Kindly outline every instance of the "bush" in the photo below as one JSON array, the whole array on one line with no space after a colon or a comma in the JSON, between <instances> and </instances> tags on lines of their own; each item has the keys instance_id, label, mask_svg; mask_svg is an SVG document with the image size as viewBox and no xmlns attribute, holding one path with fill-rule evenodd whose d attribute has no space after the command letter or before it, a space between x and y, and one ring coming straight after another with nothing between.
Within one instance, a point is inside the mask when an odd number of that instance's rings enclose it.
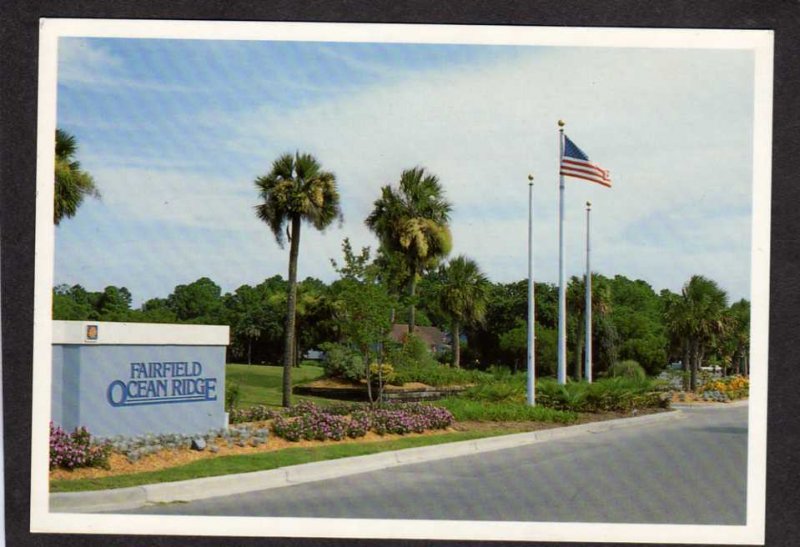
<instances>
[{"instance_id":1,"label":"bush","mask_svg":"<svg viewBox=\"0 0 800 547\"><path fill-rule=\"evenodd\" d=\"M50 452L49 465L50 469L60 468L71 469L82 467L96 467L109 468L109 459L112 445L108 442L94 443L90 434L85 427L78 428L71 434L66 433L61 427L55 425L51 420L50 425Z\"/></svg>"},{"instance_id":2,"label":"bush","mask_svg":"<svg viewBox=\"0 0 800 547\"><path fill-rule=\"evenodd\" d=\"M524 403L496 402L472 400L459 397L449 397L438 402L450 411L456 420L463 421L502 421L521 422L526 421L564 423L571 423L577 420L577 413L570 411L558 410L541 406L532 407Z\"/></svg>"},{"instance_id":3,"label":"bush","mask_svg":"<svg viewBox=\"0 0 800 547\"><path fill-rule=\"evenodd\" d=\"M341 440L346 436L352 438L363 437L369 431L374 431L380 435L391 434L421 433L427 430L447 428L453 423L453 416L448 410L435 406L417 403L411 404L386 404L373 407L362 405L339 405L329 408L322 408L308 402L304 402L283 411L273 420L273 431L278 436L291 441L308 440ZM345 414L349 409L349 415Z\"/></svg>"},{"instance_id":4,"label":"bush","mask_svg":"<svg viewBox=\"0 0 800 547\"><path fill-rule=\"evenodd\" d=\"M321 345L320 349L326 353L322 363L326 376L332 378L339 378L356 383L365 377L365 366L361 355L357 352L341 344L328 342Z\"/></svg>"},{"instance_id":5,"label":"bush","mask_svg":"<svg viewBox=\"0 0 800 547\"><path fill-rule=\"evenodd\" d=\"M396 376L394 368L391 364L385 363L380 364L376 363L372 363L370 366L370 378L373 383L377 383L381 378L384 383L390 383L394 380Z\"/></svg>"},{"instance_id":6,"label":"bush","mask_svg":"<svg viewBox=\"0 0 800 547\"><path fill-rule=\"evenodd\" d=\"M644 369L639 363L633 360L625 360L613 364L609 369L607 373L608 377L624 377L639 381L644 381L647 377L646 371Z\"/></svg>"},{"instance_id":7,"label":"bush","mask_svg":"<svg viewBox=\"0 0 800 547\"><path fill-rule=\"evenodd\" d=\"M705 400L710 400L723 401L740 399L748 396L749 390L749 380L742 376L732 376L706 382L697 390Z\"/></svg>"},{"instance_id":8,"label":"bush","mask_svg":"<svg viewBox=\"0 0 800 547\"><path fill-rule=\"evenodd\" d=\"M625 377L603 378L591 384L585 382L561 384L552 379L544 379L537 382L537 401L542 405L550 408L580 412L598 412L611 411L626 412L636 408L656 408L669 406L668 400L662 396L660 383L647 380L641 381Z\"/></svg>"},{"instance_id":9,"label":"bush","mask_svg":"<svg viewBox=\"0 0 800 547\"><path fill-rule=\"evenodd\" d=\"M434 361L430 363L420 363L395 366L395 376L393 383L400 385L411 382L418 382L433 386L443 386L475 384L491 377L487 373L475 370L467 370L445 366Z\"/></svg>"},{"instance_id":10,"label":"bush","mask_svg":"<svg viewBox=\"0 0 800 547\"><path fill-rule=\"evenodd\" d=\"M239 384L235 382L229 382L226 386L224 407L227 412L232 411L237 405L240 399L241 394L241 390Z\"/></svg>"},{"instance_id":11,"label":"bush","mask_svg":"<svg viewBox=\"0 0 800 547\"><path fill-rule=\"evenodd\" d=\"M273 419L280 414L280 411L275 410L263 405L257 405L242 409L237 409L235 408L229 411L229 423L237 423L261 421L269 420Z\"/></svg>"}]
</instances>

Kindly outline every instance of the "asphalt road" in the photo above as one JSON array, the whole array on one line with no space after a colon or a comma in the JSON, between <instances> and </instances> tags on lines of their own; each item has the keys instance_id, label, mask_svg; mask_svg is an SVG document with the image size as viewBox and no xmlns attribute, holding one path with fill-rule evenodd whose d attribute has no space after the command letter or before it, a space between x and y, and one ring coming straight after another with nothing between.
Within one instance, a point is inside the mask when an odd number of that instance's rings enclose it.
<instances>
[{"instance_id":1,"label":"asphalt road","mask_svg":"<svg viewBox=\"0 0 800 547\"><path fill-rule=\"evenodd\" d=\"M399 467L335 479L195 502L145 507L129 513L240 516L267 516L357 518L485 520L572 522L701 524L746 524L747 406L684 409L685 418L492 452Z\"/></svg>"}]
</instances>

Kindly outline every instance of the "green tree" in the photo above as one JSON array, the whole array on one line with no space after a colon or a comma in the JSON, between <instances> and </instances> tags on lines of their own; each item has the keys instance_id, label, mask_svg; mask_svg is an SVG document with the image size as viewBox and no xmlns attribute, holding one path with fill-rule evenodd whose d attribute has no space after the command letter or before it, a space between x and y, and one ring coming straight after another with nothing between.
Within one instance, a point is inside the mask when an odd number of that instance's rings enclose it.
<instances>
[{"instance_id":1,"label":"green tree","mask_svg":"<svg viewBox=\"0 0 800 547\"><path fill-rule=\"evenodd\" d=\"M439 268L439 282L436 289L436 300L439 307L449 320L451 327L451 332L453 348L453 366L460 368L460 335L462 326L482 322L485 316L489 297L490 283L487 277L483 274L475 261L464 256L460 255Z\"/></svg>"},{"instance_id":2,"label":"green tree","mask_svg":"<svg viewBox=\"0 0 800 547\"><path fill-rule=\"evenodd\" d=\"M684 354L684 364L688 366L690 378L689 389L693 391L697 388L697 373L708 350L713 347L715 341L726 333L725 313L727 306L727 295L714 281L700 275L694 275L684 286L680 295L667 301L665 313L666 324L672 337L679 340Z\"/></svg>"},{"instance_id":3,"label":"green tree","mask_svg":"<svg viewBox=\"0 0 800 547\"><path fill-rule=\"evenodd\" d=\"M53 319L58 320L88 320L93 318L94 308L90 301L89 294L82 286L78 285L70 286L63 284L54 288L53 293Z\"/></svg>"},{"instance_id":4,"label":"green tree","mask_svg":"<svg viewBox=\"0 0 800 547\"><path fill-rule=\"evenodd\" d=\"M663 299L657 295L650 285L642 280L632 280L617 274L613 279L608 280L611 290L612 306L610 317L620 339L618 349L619 359L637 361L651 375L656 375L663 370L668 361L668 340L664 322L664 308Z\"/></svg>"},{"instance_id":5,"label":"green tree","mask_svg":"<svg viewBox=\"0 0 800 547\"><path fill-rule=\"evenodd\" d=\"M269 173L254 180L262 202L256 206L257 217L268 225L280 247L284 245L285 237L290 241L287 307L284 350L283 407L291 406L291 373L295 348L295 333L297 290L297 263L299 252L301 226L304 221L322 231L335 220L342 218L335 175L322 169L318 161L311 154L285 154L275 160Z\"/></svg>"},{"instance_id":6,"label":"green tree","mask_svg":"<svg viewBox=\"0 0 800 547\"><path fill-rule=\"evenodd\" d=\"M99 198L100 194L92 177L89 173L81 169L80 163L74 158L77 152L77 141L74 136L60 129L56 129L54 190L54 222L58 226L63 218L69 218L74 216L86 196Z\"/></svg>"},{"instance_id":7,"label":"green tree","mask_svg":"<svg viewBox=\"0 0 800 547\"><path fill-rule=\"evenodd\" d=\"M356 348L363 359L369 399L373 400L370 364L370 353L374 354L377 364L383 363L383 345L391 329L393 312L396 302L379 278L379 271L375 264L370 261L370 247L364 247L358 255L353 252L349 239L345 239L342 245L344 264L340 266L335 260L331 260L332 265L342 278L332 284L330 306L341 340ZM378 399L381 400L383 387L382 366L378 366Z\"/></svg>"},{"instance_id":8,"label":"green tree","mask_svg":"<svg viewBox=\"0 0 800 547\"><path fill-rule=\"evenodd\" d=\"M152 298L143 303L136 317L143 322L158 323L175 323L179 321L174 310L170 308L167 298Z\"/></svg>"},{"instance_id":9,"label":"green tree","mask_svg":"<svg viewBox=\"0 0 800 547\"><path fill-rule=\"evenodd\" d=\"M425 271L436 267L440 259L449 254L452 244L452 239L448 223L452 205L445 199L443 188L435 175L425 173L423 168L417 167L403 171L397 187L383 186L380 198L375 201L373 210L366 220L367 225L379 238L385 258L391 264L395 256L400 256L407 276L409 304L409 332L413 333L416 323L416 289L419 278Z\"/></svg>"},{"instance_id":10,"label":"green tree","mask_svg":"<svg viewBox=\"0 0 800 547\"><path fill-rule=\"evenodd\" d=\"M575 377L579 382L583 375L583 354L585 342L585 286L584 279L573 276L568 284L567 291L567 313L572 329L574 343ZM611 312L611 295L609 286L604 277L597 274L592 274L592 292L591 296L592 316L592 339L595 340L595 324L600 324L605 316Z\"/></svg>"},{"instance_id":11,"label":"green tree","mask_svg":"<svg viewBox=\"0 0 800 547\"><path fill-rule=\"evenodd\" d=\"M178 320L182 322L213 324L222 323L220 315L222 308L221 289L217 284L207 277L203 277L187 285L178 285L167 299L167 304L174 312Z\"/></svg>"},{"instance_id":12,"label":"green tree","mask_svg":"<svg viewBox=\"0 0 800 547\"><path fill-rule=\"evenodd\" d=\"M128 320L131 312L130 306L132 300L132 296L128 289L124 287L107 286L99 296L96 306L99 319L105 321L124 321Z\"/></svg>"},{"instance_id":13,"label":"green tree","mask_svg":"<svg viewBox=\"0 0 800 547\"><path fill-rule=\"evenodd\" d=\"M733 348L732 355L732 363L738 374L749 375L750 324L750 302L744 299L741 299L733 304L729 310L731 321L730 336Z\"/></svg>"}]
</instances>

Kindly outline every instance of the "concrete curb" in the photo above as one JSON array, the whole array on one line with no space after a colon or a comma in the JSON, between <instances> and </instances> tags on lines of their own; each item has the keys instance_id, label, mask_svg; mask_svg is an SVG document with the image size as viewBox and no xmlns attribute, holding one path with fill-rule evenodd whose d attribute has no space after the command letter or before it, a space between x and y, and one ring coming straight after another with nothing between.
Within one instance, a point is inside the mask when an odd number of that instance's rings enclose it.
<instances>
[{"instance_id":1,"label":"concrete curb","mask_svg":"<svg viewBox=\"0 0 800 547\"><path fill-rule=\"evenodd\" d=\"M713 402L691 403L672 403L671 407L675 409L691 409L696 410L715 409L736 408L746 406L749 404L749 399L742 399L737 401L727 402Z\"/></svg>"},{"instance_id":2,"label":"concrete curb","mask_svg":"<svg viewBox=\"0 0 800 547\"><path fill-rule=\"evenodd\" d=\"M216 497L246 493L347 476L398 466L470 455L584 435L686 418L681 409L668 412L644 415L640 417L624 418L508 435L413 448L354 457L316 462L263 471L117 489L87 492L49 494L50 512L90 513L95 512L129 510L152 504L196 501ZM732 407L733 402L723 406Z\"/></svg>"}]
</instances>

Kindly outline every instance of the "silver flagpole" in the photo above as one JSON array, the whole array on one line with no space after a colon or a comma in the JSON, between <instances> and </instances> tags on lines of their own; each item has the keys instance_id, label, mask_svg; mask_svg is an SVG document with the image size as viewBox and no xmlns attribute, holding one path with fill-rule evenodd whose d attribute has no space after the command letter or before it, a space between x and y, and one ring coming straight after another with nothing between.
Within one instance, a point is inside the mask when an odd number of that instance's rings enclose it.
<instances>
[{"instance_id":1,"label":"silver flagpole","mask_svg":"<svg viewBox=\"0 0 800 547\"><path fill-rule=\"evenodd\" d=\"M564 253L564 177L560 172L561 162L564 152L564 127L565 123L562 119L558 121L559 131L559 246L559 311L558 334L558 354L557 375L559 384L566 384L566 291Z\"/></svg>"},{"instance_id":2,"label":"silver flagpole","mask_svg":"<svg viewBox=\"0 0 800 547\"><path fill-rule=\"evenodd\" d=\"M587 201L586 204L586 272L585 287L586 291L585 310L585 332L586 336L585 343L585 378L590 384L592 380L592 301L591 297L592 289L590 258L590 219L591 203Z\"/></svg>"},{"instance_id":3,"label":"silver flagpole","mask_svg":"<svg viewBox=\"0 0 800 547\"><path fill-rule=\"evenodd\" d=\"M528 318L527 341L527 401L530 406L535 406L535 343L534 330L535 314L534 297L535 291L533 275L534 256L533 251L534 240L533 233L533 176L528 174L529 188L529 234L528 257Z\"/></svg>"}]
</instances>

